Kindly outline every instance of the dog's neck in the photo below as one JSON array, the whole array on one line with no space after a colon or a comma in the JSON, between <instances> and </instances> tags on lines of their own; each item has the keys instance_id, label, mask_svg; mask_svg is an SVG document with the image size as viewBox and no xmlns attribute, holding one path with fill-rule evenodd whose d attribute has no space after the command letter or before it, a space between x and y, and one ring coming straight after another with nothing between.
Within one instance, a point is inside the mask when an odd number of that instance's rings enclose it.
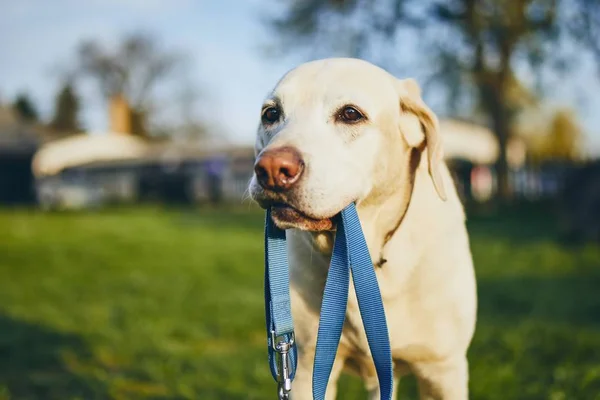
<instances>
[{"instance_id":1,"label":"dog's neck","mask_svg":"<svg viewBox=\"0 0 600 400\"><path fill-rule=\"evenodd\" d=\"M380 191L375 191L364 201L358 204L358 211L373 262L376 267L384 267L387 261L385 257L385 246L394 235L402 223L410 205L417 175L422 161L423 149L408 148L404 157L405 165L400 166L391 184Z\"/></svg>"},{"instance_id":2,"label":"dog's neck","mask_svg":"<svg viewBox=\"0 0 600 400\"><path fill-rule=\"evenodd\" d=\"M426 155L422 155L414 174L414 180L397 180L405 186L397 187L393 193L378 199L379 203L375 202L359 202L357 208L363 230L372 260L380 277L379 284L383 299L394 297L398 294L399 286L411 276L413 269L420 261L435 252L438 244L454 235L459 224L464 224L465 215L453 184L451 176L446 166L442 166L442 174L446 188L447 200L443 201L437 194L429 174ZM334 232L316 234L303 231L297 231L302 238L300 242L312 246L310 267L301 269L301 274L293 273L295 279L308 279L312 282L322 282L324 286L334 242Z\"/></svg>"},{"instance_id":3,"label":"dog's neck","mask_svg":"<svg viewBox=\"0 0 600 400\"><path fill-rule=\"evenodd\" d=\"M407 148L405 157L406 163L399 167L391 184L379 190L375 190L364 200L357 204L357 209L373 262L376 267L383 267L386 263L384 252L385 246L399 228L405 216L410 204L418 169L421 168L423 149ZM334 237L333 231L314 234L314 246L323 253L331 254Z\"/></svg>"}]
</instances>

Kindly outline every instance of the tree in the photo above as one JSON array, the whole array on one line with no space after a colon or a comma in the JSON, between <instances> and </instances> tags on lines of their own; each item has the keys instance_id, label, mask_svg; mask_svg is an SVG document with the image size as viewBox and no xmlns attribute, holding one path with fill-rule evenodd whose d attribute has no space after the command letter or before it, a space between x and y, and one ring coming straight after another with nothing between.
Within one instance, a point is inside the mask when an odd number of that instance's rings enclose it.
<instances>
[{"instance_id":1,"label":"tree","mask_svg":"<svg viewBox=\"0 0 600 400\"><path fill-rule=\"evenodd\" d=\"M155 96L155 90L175 75L176 70L183 66L185 60L180 55L162 48L154 36L143 32L138 32L126 36L115 49L107 49L101 44L93 40L86 41L81 44L78 51L79 61L79 69L82 75L93 79L98 83L102 96L107 100L114 96L123 95L132 109L132 126L138 130L132 133L144 134L148 123L148 119L156 105Z\"/></svg>"},{"instance_id":2,"label":"tree","mask_svg":"<svg viewBox=\"0 0 600 400\"><path fill-rule=\"evenodd\" d=\"M159 113L155 114L155 121L154 128L156 136L170 137L175 140L188 141L201 141L209 139L214 139L222 134L214 133L218 131L210 126L199 112L202 108L199 104L203 97L203 94L192 82L191 78L185 74L179 77L179 81L168 95L169 102L165 102Z\"/></svg>"},{"instance_id":3,"label":"tree","mask_svg":"<svg viewBox=\"0 0 600 400\"><path fill-rule=\"evenodd\" d=\"M81 129L79 121L79 117L80 101L71 82L67 82L61 89L56 96L55 102L54 115L50 124L52 128L60 132L73 133L79 132Z\"/></svg>"},{"instance_id":4,"label":"tree","mask_svg":"<svg viewBox=\"0 0 600 400\"><path fill-rule=\"evenodd\" d=\"M581 128L573 111L565 108L559 108L549 113L545 110L537 111L538 115L529 115L527 119L528 123L519 128L519 134L528 142L529 155L534 162L540 162L552 160L573 162L581 159L583 133Z\"/></svg>"},{"instance_id":5,"label":"tree","mask_svg":"<svg viewBox=\"0 0 600 400\"><path fill-rule=\"evenodd\" d=\"M600 2L597 0L574 0L575 11L573 16L569 21L569 27L574 36L585 48L589 49L594 58L597 65L599 79L600 77Z\"/></svg>"},{"instance_id":6,"label":"tree","mask_svg":"<svg viewBox=\"0 0 600 400\"><path fill-rule=\"evenodd\" d=\"M37 122L39 119L39 114L32 100L28 95L23 93L18 95L15 100L13 104L13 108L17 114L20 119L26 122Z\"/></svg>"},{"instance_id":7,"label":"tree","mask_svg":"<svg viewBox=\"0 0 600 400\"><path fill-rule=\"evenodd\" d=\"M564 109L555 112L551 120L550 127L543 149L546 157L555 160L575 161L581 158L581 147L582 131L572 111Z\"/></svg>"},{"instance_id":8,"label":"tree","mask_svg":"<svg viewBox=\"0 0 600 400\"><path fill-rule=\"evenodd\" d=\"M319 43L334 52L371 59L377 58L377 47L386 42L387 54L416 39L426 59L418 60L424 65L434 65L438 68L430 73L430 79L444 86L449 94L448 98L451 103L466 93L477 98L476 102L497 137L500 150L496 167L501 198L510 198L506 152L508 141L512 134L512 123L520 107L520 97L515 90L522 86L516 74L516 65L526 63L533 68L539 67L546 58L548 50L547 40L556 38L557 30L556 12L558 0L375 0L368 1L353 0L290 0L282 15L272 18L272 25L283 40L287 49L312 43ZM383 57L379 57L383 62L390 63Z\"/></svg>"}]
</instances>

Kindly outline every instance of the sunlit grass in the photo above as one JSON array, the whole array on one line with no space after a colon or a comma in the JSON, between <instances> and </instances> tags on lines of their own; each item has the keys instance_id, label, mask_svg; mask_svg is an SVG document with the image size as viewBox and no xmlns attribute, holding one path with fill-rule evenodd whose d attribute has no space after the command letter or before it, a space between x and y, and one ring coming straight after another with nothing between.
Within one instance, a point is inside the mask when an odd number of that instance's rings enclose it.
<instances>
[{"instance_id":1,"label":"sunlit grass","mask_svg":"<svg viewBox=\"0 0 600 400\"><path fill-rule=\"evenodd\" d=\"M275 386L267 368L263 328L262 259L262 213L255 210L163 210L156 207L83 213L47 214L30 210L0 211L0 399L275 399ZM470 351L472 399L600 399L600 250L592 245L569 249L555 242L551 219L528 214L471 218L472 245L479 282L479 321L475 340ZM362 387L356 379L343 378L340 399L364 399ZM403 383L402 398L414 398L414 382Z\"/></svg>"}]
</instances>

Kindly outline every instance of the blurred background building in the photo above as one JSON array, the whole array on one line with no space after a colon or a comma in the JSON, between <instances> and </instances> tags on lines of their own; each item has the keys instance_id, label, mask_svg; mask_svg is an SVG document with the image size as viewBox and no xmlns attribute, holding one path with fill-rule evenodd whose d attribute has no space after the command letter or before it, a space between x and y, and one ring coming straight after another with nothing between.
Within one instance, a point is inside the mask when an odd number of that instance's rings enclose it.
<instances>
[{"instance_id":1,"label":"blurred background building","mask_svg":"<svg viewBox=\"0 0 600 400\"><path fill-rule=\"evenodd\" d=\"M145 202L160 202L184 204L211 202L235 202L240 203L250 178L254 159L253 147L232 145L224 141L219 142L208 137L177 140L154 139L132 133L132 113L126 100L121 95L110 99L110 132L95 134L82 133L46 143L37 150L31 163L36 196L39 204L44 208L78 208L97 207L109 204Z\"/></svg>"}]
</instances>

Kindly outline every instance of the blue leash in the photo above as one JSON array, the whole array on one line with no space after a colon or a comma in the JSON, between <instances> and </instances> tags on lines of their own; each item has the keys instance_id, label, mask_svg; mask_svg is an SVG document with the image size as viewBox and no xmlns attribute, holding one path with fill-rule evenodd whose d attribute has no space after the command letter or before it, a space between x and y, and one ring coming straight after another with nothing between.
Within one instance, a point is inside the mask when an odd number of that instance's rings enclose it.
<instances>
[{"instance_id":1,"label":"blue leash","mask_svg":"<svg viewBox=\"0 0 600 400\"><path fill-rule=\"evenodd\" d=\"M268 209L266 215L265 240L265 306L267 337L269 353L269 361L271 373L278 384L279 399L287 399L291 388L291 383L295 374L297 353L296 349L293 322L291 312L291 305L289 289L289 272L287 254L286 236L285 231L277 228L271 218L271 210Z\"/></svg>"},{"instance_id":2,"label":"blue leash","mask_svg":"<svg viewBox=\"0 0 600 400\"><path fill-rule=\"evenodd\" d=\"M379 380L381 400L391 400L393 388L393 369L388 332L382 300L371 259L362 230L355 205L351 204L342 211L338 217L336 237L330 266L324 291L320 317L313 375L313 399L324 400L327 386L339 343L345 318L348 295L350 271L352 275L360 312ZM285 232L276 227L271 218L270 210L267 210L265 236L265 306L268 337L269 359L272 375L278 383L279 399L288 399L295 373L297 356L289 296L289 275Z\"/></svg>"}]
</instances>

